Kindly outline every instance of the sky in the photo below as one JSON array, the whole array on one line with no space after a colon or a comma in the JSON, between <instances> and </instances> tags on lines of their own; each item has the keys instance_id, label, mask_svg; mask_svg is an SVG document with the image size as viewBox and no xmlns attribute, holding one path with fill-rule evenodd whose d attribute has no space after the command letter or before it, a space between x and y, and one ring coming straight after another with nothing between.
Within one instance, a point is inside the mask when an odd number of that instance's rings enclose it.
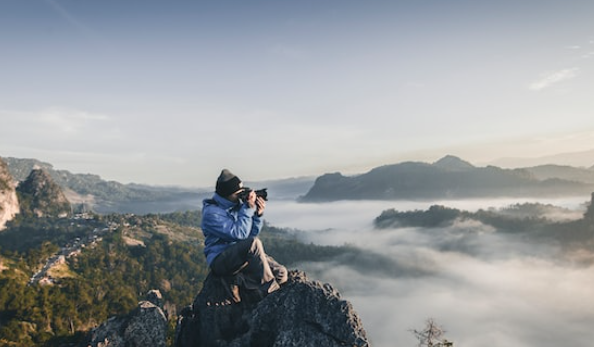
<instances>
[{"instance_id":1,"label":"sky","mask_svg":"<svg viewBox=\"0 0 594 347\"><path fill-rule=\"evenodd\" d=\"M533 158L572 152L590 153L572 164L589 167L594 165L594 97L594 2L587 0L551 1L473 1L467 0L373 1L328 0L322 1L160 1L0 0L0 156L38 159L74 173L94 173L107 180L163 185L211 187L222 168L228 168L246 181L321 175L328 172L363 173L376 166L410 160L431 162L451 153L480 166L505 157Z\"/></svg>"}]
</instances>

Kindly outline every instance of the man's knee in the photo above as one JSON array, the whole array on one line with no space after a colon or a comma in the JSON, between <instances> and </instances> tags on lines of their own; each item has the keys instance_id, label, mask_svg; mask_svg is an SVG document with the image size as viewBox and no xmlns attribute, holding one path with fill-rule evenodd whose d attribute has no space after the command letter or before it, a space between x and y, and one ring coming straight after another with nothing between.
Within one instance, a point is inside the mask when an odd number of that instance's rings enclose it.
<instances>
[{"instance_id":1,"label":"man's knee","mask_svg":"<svg viewBox=\"0 0 594 347\"><path fill-rule=\"evenodd\" d=\"M264 254L264 250L263 245L259 238L255 237L250 237L246 239L246 242L248 242L250 246L249 248L249 252L253 254Z\"/></svg>"}]
</instances>

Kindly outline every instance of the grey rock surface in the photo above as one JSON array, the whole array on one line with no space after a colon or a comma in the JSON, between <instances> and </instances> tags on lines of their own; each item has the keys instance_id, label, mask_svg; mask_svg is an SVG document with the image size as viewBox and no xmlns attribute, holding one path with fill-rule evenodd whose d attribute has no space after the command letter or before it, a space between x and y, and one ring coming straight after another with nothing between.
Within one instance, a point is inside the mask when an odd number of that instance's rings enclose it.
<instances>
[{"instance_id":1,"label":"grey rock surface","mask_svg":"<svg viewBox=\"0 0 594 347\"><path fill-rule=\"evenodd\" d=\"M113 317L108 320L95 329L91 331L87 341L80 346L89 347L139 347L143 346L162 347L166 347L167 325L167 318L160 307L148 301L141 301L136 309L126 316L120 317ZM157 293L151 290L150 295L152 299Z\"/></svg>"},{"instance_id":2,"label":"grey rock surface","mask_svg":"<svg viewBox=\"0 0 594 347\"><path fill-rule=\"evenodd\" d=\"M205 281L204 286L192 306L185 309L180 318L177 328L175 346L179 347L202 346L259 346L263 347L300 346L330 347L337 346L370 346L361 321L349 302L341 298L340 294L330 285L308 280L304 272L296 271L289 271L289 281L278 290L257 303L241 302L232 304L222 283L215 277L209 276Z\"/></svg>"}]
</instances>

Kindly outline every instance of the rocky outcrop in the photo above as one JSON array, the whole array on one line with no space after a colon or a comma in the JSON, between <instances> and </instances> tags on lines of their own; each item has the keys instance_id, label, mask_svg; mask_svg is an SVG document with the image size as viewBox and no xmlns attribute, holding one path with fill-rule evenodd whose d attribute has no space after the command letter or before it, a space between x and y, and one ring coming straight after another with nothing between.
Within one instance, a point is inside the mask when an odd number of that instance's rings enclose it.
<instances>
[{"instance_id":1,"label":"rocky outcrop","mask_svg":"<svg viewBox=\"0 0 594 347\"><path fill-rule=\"evenodd\" d=\"M167 318L160 306L161 298L160 292L152 290L147 295L147 300L139 302L138 307L129 314L121 317L112 317L107 321L91 331L86 341L79 346L81 347L144 347L148 346L155 347L165 347L167 334Z\"/></svg>"},{"instance_id":2,"label":"rocky outcrop","mask_svg":"<svg viewBox=\"0 0 594 347\"><path fill-rule=\"evenodd\" d=\"M19 203L13 181L13 179L9 172L7 164L0 157L0 230L4 229L7 222L13 219L20 211Z\"/></svg>"},{"instance_id":3,"label":"rocky outcrop","mask_svg":"<svg viewBox=\"0 0 594 347\"><path fill-rule=\"evenodd\" d=\"M21 205L22 213L38 217L66 217L71 211L71 207L69 202L60 187L56 184L48 173L43 169L33 169L25 181L20 183L17 189Z\"/></svg>"},{"instance_id":4,"label":"rocky outcrop","mask_svg":"<svg viewBox=\"0 0 594 347\"><path fill-rule=\"evenodd\" d=\"M175 347L206 346L232 346L236 347L247 346L271 347L292 346L328 347L333 346L370 346L361 321L349 302L341 298L340 294L330 285L308 280L304 272L290 271L288 282L258 303L232 303L221 281L209 275L205 281L203 288L196 298L192 306L183 311L178 322Z\"/></svg>"}]
</instances>

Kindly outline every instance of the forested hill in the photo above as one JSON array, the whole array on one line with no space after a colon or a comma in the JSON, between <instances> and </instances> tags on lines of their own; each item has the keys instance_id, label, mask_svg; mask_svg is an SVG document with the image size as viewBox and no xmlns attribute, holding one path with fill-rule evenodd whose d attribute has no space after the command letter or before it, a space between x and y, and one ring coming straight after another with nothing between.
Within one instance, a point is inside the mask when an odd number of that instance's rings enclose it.
<instances>
[{"instance_id":1,"label":"forested hill","mask_svg":"<svg viewBox=\"0 0 594 347\"><path fill-rule=\"evenodd\" d=\"M468 251L469 247L461 242L461 238L476 233L481 233L479 225L490 226L490 232L508 235L516 235L526 240L532 244L547 242L567 248L581 249L590 254L594 242L594 193L591 193L591 199L585 212L580 216L576 216L576 212L568 209L548 204L534 203L527 203L512 205L499 209L479 210L475 212L465 211L440 205L432 205L428 210L399 211L392 209L385 210L374 220L374 224L377 229L388 229L414 227L429 230L439 233L456 225L471 225L471 228L460 228L454 238L456 245L449 245L461 251ZM588 262L594 262L594 258L589 258Z\"/></svg>"},{"instance_id":2,"label":"forested hill","mask_svg":"<svg viewBox=\"0 0 594 347\"><path fill-rule=\"evenodd\" d=\"M317 178L313 186L306 195L302 197L302 201L325 201L367 199L429 199L452 198L495 197L574 195L585 195L594 190L594 170L552 166L545 168L519 169L504 169L492 166L477 167L456 157L447 156L434 163L408 162L378 167L364 174L353 176L345 176L339 173L326 174ZM578 180L579 177L587 177L591 179Z\"/></svg>"}]
</instances>

